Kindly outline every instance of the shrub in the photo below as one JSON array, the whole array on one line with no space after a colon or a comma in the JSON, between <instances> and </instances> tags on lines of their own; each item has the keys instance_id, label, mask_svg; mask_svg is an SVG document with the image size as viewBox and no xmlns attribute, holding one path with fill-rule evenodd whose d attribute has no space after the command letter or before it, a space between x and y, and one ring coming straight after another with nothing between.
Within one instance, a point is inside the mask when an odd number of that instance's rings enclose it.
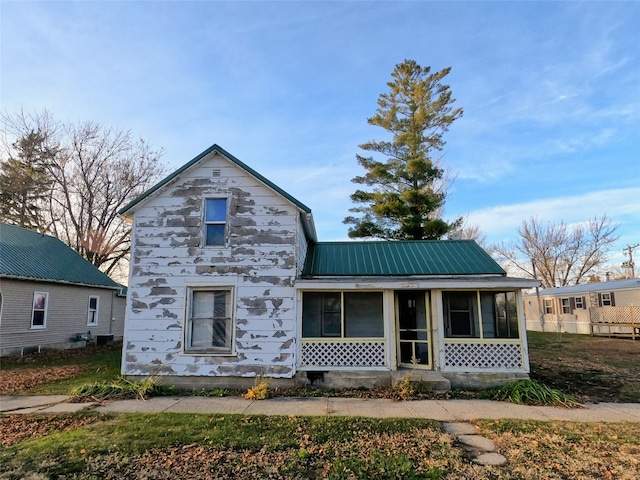
<instances>
[{"instance_id":1,"label":"shrub","mask_svg":"<svg viewBox=\"0 0 640 480\"><path fill-rule=\"evenodd\" d=\"M91 398L101 400L117 398L136 398L145 399L154 396L169 395L175 392L175 388L161 385L156 378L149 377L140 382L129 380L122 376L118 376L115 380L106 382L96 382L79 386L72 389L69 395L74 399L78 400Z\"/></svg>"},{"instance_id":2,"label":"shrub","mask_svg":"<svg viewBox=\"0 0 640 480\"><path fill-rule=\"evenodd\" d=\"M261 377L256 377L254 386L249 389L245 395L245 398L252 400L263 400L269 398L269 391L268 389L269 381Z\"/></svg>"},{"instance_id":3,"label":"shrub","mask_svg":"<svg viewBox=\"0 0 640 480\"><path fill-rule=\"evenodd\" d=\"M563 406L568 408L572 408L582 406L572 396L532 380L521 380L492 389L486 391L484 396L492 400L507 401L518 404L533 405L540 405Z\"/></svg>"}]
</instances>

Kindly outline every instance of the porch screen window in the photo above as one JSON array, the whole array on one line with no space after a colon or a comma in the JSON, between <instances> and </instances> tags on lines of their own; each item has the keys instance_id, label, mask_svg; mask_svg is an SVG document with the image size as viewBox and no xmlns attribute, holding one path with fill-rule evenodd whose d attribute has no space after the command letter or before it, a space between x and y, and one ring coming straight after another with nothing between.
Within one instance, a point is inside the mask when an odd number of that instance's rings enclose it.
<instances>
[{"instance_id":1,"label":"porch screen window","mask_svg":"<svg viewBox=\"0 0 640 480\"><path fill-rule=\"evenodd\" d=\"M206 230L205 235L205 245L210 246L223 246L225 243L225 233L227 214L227 199L206 199L205 210L205 226Z\"/></svg>"},{"instance_id":2,"label":"porch screen window","mask_svg":"<svg viewBox=\"0 0 640 480\"><path fill-rule=\"evenodd\" d=\"M460 337L465 338L519 338L517 298L516 293L512 291L506 292L461 292L443 292L443 299L445 311L445 328L446 336L450 338Z\"/></svg>"},{"instance_id":3,"label":"porch screen window","mask_svg":"<svg viewBox=\"0 0 640 480\"><path fill-rule=\"evenodd\" d=\"M90 296L89 299L88 309L87 326L94 326L98 324L98 314L99 296Z\"/></svg>"},{"instance_id":4,"label":"porch screen window","mask_svg":"<svg viewBox=\"0 0 640 480\"><path fill-rule=\"evenodd\" d=\"M333 337L356 338L384 338L382 292L303 292L302 337L310 338Z\"/></svg>"},{"instance_id":5,"label":"porch screen window","mask_svg":"<svg viewBox=\"0 0 640 480\"><path fill-rule=\"evenodd\" d=\"M479 337L478 316L476 310L477 306L474 300L475 292L446 292L444 295L448 322L447 329L447 335L451 337Z\"/></svg>"},{"instance_id":6,"label":"porch screen window","mask_svg":"<svg viewBox=\"0 0 640 480\"><path fill-rule=\"evenodd\" d=\"M34 292L33 300L32 313L31 328L46 328L46 323L48 300L48 292Z\"/></svg>"},{"instance_id":7,"label":"porch screen window","mask_svg":"<svg viewBox=\"0 0 640 480\"><path fill-rule=\"evenodd\" d=\"M188 322L186 328L185 351L196 353L232 353L232 312L231 302L232 294L231 289L222 289L202 290L198 289L189 291L188 308Z\"/></svg>"}]
</instances>

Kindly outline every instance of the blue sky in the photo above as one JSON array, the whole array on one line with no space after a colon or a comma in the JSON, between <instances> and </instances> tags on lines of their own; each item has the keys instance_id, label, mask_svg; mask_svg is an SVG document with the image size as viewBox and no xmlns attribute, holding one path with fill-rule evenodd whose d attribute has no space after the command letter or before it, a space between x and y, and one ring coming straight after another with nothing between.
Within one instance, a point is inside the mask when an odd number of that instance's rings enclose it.
<instances>
[{"instance_id":1,"label":"blue sky","mask_svg":"<svg viewBox=\"0 0 640 480\"><path fill-rule=\"evenodd\" d=\"M346 239L347 226L341 223L352 205L349 196L357 187L349 180L363 172L354 160L360 143L385 137L385 130L367 124L395 65L408 58L436 70L452 66L447 82L464 114L444 137L447 142L442 162L458 175L446 202L446 219L464 216L468 225L478 225L491 243L514 239L521 220L535 215L543 221L577 223L605 214L621 225L611 262L624 261L621 249L640 240L640 2L480 2L385 1L171 2L59 2L1 1L0 101L3 112L50 110L58 120L91 121L127 129L161 149L169 170L178 168L215 142L313 209L320 241Z\"/></svg>"}]
</instances>

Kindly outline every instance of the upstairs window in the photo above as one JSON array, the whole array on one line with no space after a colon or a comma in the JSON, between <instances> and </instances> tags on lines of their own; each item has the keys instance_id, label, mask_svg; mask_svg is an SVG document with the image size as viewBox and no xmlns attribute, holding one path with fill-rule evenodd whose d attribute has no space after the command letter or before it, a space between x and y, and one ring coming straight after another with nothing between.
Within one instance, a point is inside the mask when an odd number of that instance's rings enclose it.
<instances>
[{"instance_id":1,"label":"upstairs window","mask_svg":"<svg viewBox=\"0 0 640 480\"><path fill-rule=\"evenodd\" d=\"M46 328L47 311L48 303L48 293L44 292L34 292L32 313L31 328Z\"/></svg>"},{"instance_id":2,"label":"upstairs window","mask_svg":"<svg viewBox=\"0 0 640 480\"><path fill-rule=\"evenodd\" d=\"M97 296L90 296L89 299L88 309L87 326L93 326L98 325L98 319L99 297Z\"/></svg>"},{"instance_id":3,"label":"upstairs window","mask_svg":"<svg viewBox=\"0 0 640 480\"><path fill-rule=\"evenodd\" d=\"M227 214L227 199L206 199L205 204L205 245L210 246L225 246Z\"/></svg>"}]
</instances>

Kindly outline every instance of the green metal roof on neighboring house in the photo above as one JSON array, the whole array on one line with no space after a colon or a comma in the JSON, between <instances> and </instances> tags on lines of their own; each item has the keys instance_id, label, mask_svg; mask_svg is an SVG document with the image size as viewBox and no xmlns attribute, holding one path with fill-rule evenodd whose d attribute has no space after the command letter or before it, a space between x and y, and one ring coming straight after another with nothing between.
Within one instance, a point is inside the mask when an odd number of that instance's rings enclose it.
<instances>
[{"instance_id":1,"label":"green metal roof on neighboring house","mask_svg":"<svg viewBox=\"0 0 640 480\"><path fill-rule=\"evenodd\" d=\"M441 241L383 241L321 242L310 246L303 273L305 277L328 276L396 276L419 275L477 275L492 274L505 276L506 272L473 240L443 240Z\"/></svg>"},{"instance_id":2,"label":"green metal roof on neighboring house","mask_svg":"<svg viewBox=\"0 0 640 480\"><path fill-rule=\"evenodd\" d=\"M122 288L122 286L113 280L57 238L46 235L8 224L0 223L0 277L7 277L43 281L47 281L112 288Z\"/></svg>"},{"instance_id":3,"label":"green metal roof on neighboring house","mask_svg":"<svg viewBox=\"0 0 640 480\"><path fill-rule=\"evenodd\" d=\"M311 213L311 209L263 176L216 144L209 148L159 182L155 185L122 208L118 213L125 216L129 211L146 198L155 192L208 155L214 152L218 152L230 161L247 172L255 178L294 204L305 213Z\"/></svg>"}]
</instances>

